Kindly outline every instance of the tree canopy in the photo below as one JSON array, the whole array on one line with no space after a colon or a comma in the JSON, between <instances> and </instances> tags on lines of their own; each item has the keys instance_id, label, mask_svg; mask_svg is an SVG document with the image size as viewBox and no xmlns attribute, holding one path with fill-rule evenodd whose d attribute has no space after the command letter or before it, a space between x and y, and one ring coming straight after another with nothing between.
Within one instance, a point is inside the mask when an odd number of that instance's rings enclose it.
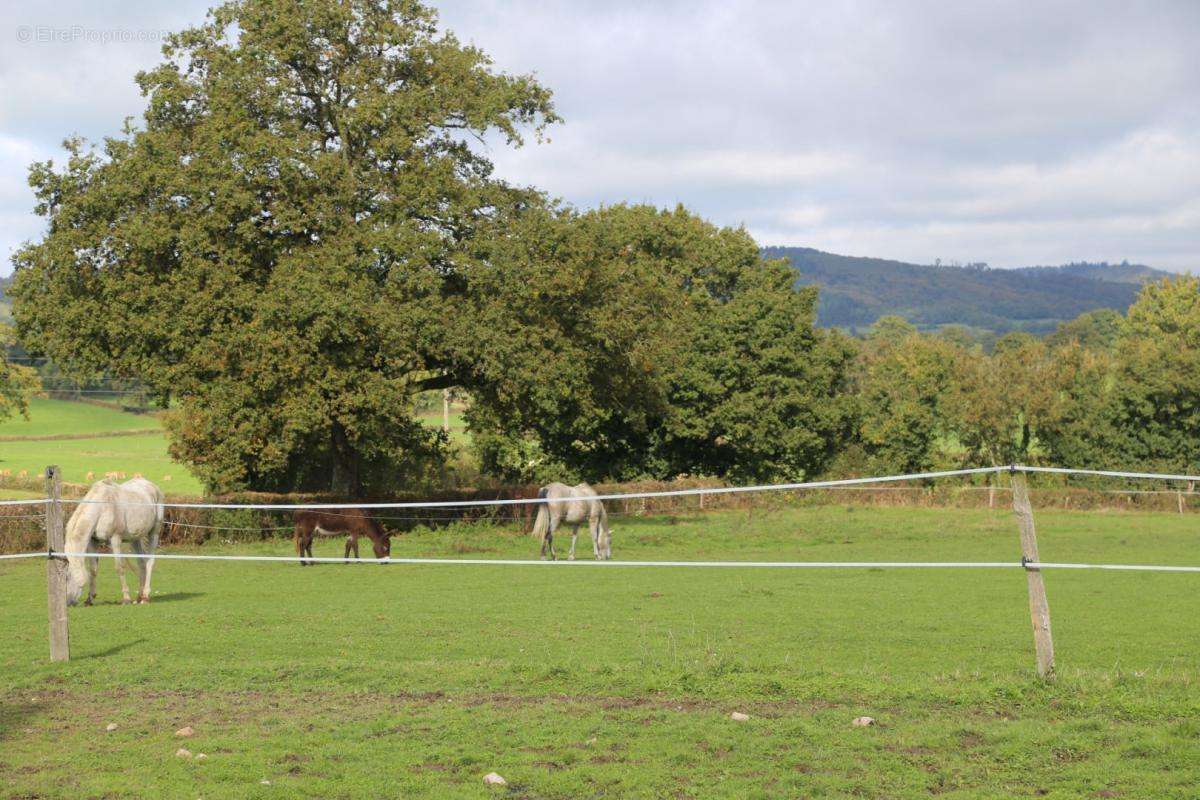
<instances>
[{"instance_id":1,"label":"tree canopy","mask_svg":"<svg viewBox=\"0 0 1200 800\"><path fill-rule=\"evenodd\" d=\"M10 362L6 356L0 356L0 420L6 419L16 413L27 413L30 398L41 387L35 369ZM12 329L6 325L0 324L0 353L4 353L14 340Z\"/></svg>"},{"instance_id":2,"label":"tree canopy","mask_svg":"<svg viewBox=\"0 0 1200 800\"><path fill-rule=\"evenodd\" d=\"M1081 466L1127 464L1194 469L1200 462L1200 283L1190 277L1146 285L1126 315L1095 310L1064 324L1046 341L1015 333L994 341L958 326L927 335L899 316L878 318L863 341L815 327L817 289L800 286L786 261L767 260L745 230L715 226L685 209L621 204L583 212L496 177L488 147L520 145L558 121L549 90L531 76L499 73L482 51L440 31L434 11L414 0L236 0L214 8L205 24L168 37L162 65L136 76L149 104L142 120L96 148L68 139L65 163L35 163L29 178L48 232L15 254L14 314L22 342L75 374L143 385L167 409L172 454L191 466L212 489L330 489L353 494L382 491L435 476L446 458L447 437L414 417L414 397L427 389L461 387L473 399L467 417L483 470L509 480L668 478L689 473L762 481L814 476L847 452L846 468L915 472L949 461L1002 463L1046 456ZM1003 288L1028 279L980 269L954 271L870 262L867 278L895 283L916 303L934 277L942 290L963 279ZM37 383L32 371L0 362L0 416L22 410ZM1095 294L1080 309L1135 290L1063 273ZM1049 295L1034 312L1043 323L1061 312Z\"/></svg>"},{"instance_id":3,"label":"tree canopy","mask_svg":"<svg viewBox=\"0 0 1200 800\"><path fill-rule=\"evenodd\" d=\"M15 313L23 337L59 362L82 371L103 367L143 381L162 398L178 398L171 416L172 451L215 487L287 488L328 485L355 492L371 488L373 476L418 468L437 454L439 439L411 418L411 394L447 367L446 318L455 313L475 265L474 240L541 197L493 178L491 163L471 143L489 135L519 145L525 128L539 133L556 119L549 92L531 77L496 73L485 54L438 30L433 10L408 0L240 0L215 8L206 24L169 37L163 65L136 77L149 102L143 124L105 142L100 154L71 139L65 167L35 163L30 179L49 233L16 255Z\"/></svg>"},{"instance_id":4,"label":"tree canopy","mask_svg":"<svg viewBox=\"0 0 1200 800\"><path fill-rule=\"evenodd\" d=\"M793 291L791 273L782 263L766 263L745 231L717 228L682 209L618 206L582 213L497 179L477 142L499 138L515 146L557 120L548 91L530 77L497 73L482 52L438 31L432 10L397 0L239 0L214 9L207 24L170 37L164 64L137 77L150 102L143 123L105 141L101 153L69 140L67 164L35 163L30 179L50 232L17 254L17 317L24 339L80 373L101 369L139 380L170 404L171 450L214 488L324 488L361 493L430 475L443 458L444 437L413 419L413 395L428 388L464 387L474 399L470 416L485 468L504 477L530 477L540 464L591 479L700 473L767 478L813 473L827 463L848 423L840 396L849 350L842 337L814 330L815 290Z\"/></svg>"},{"instance_id":5,"label":"tree canopy","mask_svg":"<svg viewBox=\"0 0 1200 800\"><path fill-rule=\"evenodd\" d=\"M684 210L621 205L581 214L567 211L537 219L536 230L505 238L498 281L471 296L511 324L501 338L458 337L476 350L459 360L469 368L459 378L478 401L471 414L484 465L511 479L537 479L546 470L587 478L648 476L662 478L687 472L757 478L810 474L827 463L847 422L841 394L849 351L841 337L814 329L815 291L794 291L786 265L762 261L754 241L743 231L713 226ZM475 312L462 315L467 320L486 315Z\"/></svg>"}]
</instances>

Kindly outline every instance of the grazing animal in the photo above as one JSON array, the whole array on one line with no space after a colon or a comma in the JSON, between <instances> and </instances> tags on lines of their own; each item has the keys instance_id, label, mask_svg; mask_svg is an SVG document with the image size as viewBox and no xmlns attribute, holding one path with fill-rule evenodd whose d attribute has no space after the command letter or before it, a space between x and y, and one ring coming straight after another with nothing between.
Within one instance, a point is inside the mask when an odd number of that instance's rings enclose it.
<instances>
[{"instance_id":1,"label":"grazing animal","mask_svg":"<svg viewBox=\"0 0 1200 800\"><path fill-rule=\"evenodd\" d=\"M539 489L538 497L546 501L539 506L532 533L533 537L542 541L541 558L545 561L548 547L551 561L556 558L553 543L553 536L560 524L564 522L572 527L572 536L568 560L574 560L576 540L580 524L587 520L593 544L594 557L598 560L611 560L611 533L603 503L595 499L596 493L587 483L581 483L573 487L558 483L552 483Z\"/></svg>"},{"instance_id":2,"label":"grazing animal","mask_svg":"<svg viewBox=\"0 0 1200 800\"><path fill-rule=\"evenodd\" d=\"M381 559L390 557L390 535L368 511L363 509L340 509L333 511L305 509L294 512L294 536L296 551L302 566L314 563L304 560L312 557L312 541L316 535L347 535L344 557L347 561L351 552L359 559L358 539L365 536L372 541L375 557Z\"/></svg>"},{"instance_id":3,"label":"grazing animal","mask_svg":"<svg viewBox=\"0 0 1200 800\"><path fill-rule=\"evenodd\" d=\"M65 544L66 552L76 553L95 552L97 542L108 542L112 551L122 590L122 603L129 604L131 600L125 577L125 559L120 557L122 542L127 541L135 554L151 557L133 559L139 578L138 603L148 603L150 598L151 578L154 562L153 555L157 547L163 523L163 492L149 480L135 479L119 484L107 479L94 483L71 516L67 526ZM73 605L78 602L86 585L88 590L84 605L91 605L96 595L95 585L99 559L93 556L68 556L67 603Z\"/></svg>"}]
</instances>

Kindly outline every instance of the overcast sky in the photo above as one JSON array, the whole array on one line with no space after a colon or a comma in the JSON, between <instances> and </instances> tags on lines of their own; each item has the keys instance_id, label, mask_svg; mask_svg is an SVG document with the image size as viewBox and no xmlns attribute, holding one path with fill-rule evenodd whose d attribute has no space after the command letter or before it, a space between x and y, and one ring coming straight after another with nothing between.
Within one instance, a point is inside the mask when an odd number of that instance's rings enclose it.
<instances>
[{"instance_id":1,"label":"overcast sky","mask_svg":"<svg viewBox=\"0 0 1200 800\"><path fill-rule=\"evenodd\" d=\"M1200 1L1169 2L898 2L649 1L455 0L439 4L445 25L490 53L503 71L534 72L552 89L565 123L552 129L550 143L492 152L502 177L536 185L581 207L625 201L686 205L722 225L744 225L762 244L784 244L915 261L985 261L996 267L1123 259L1176 270L1200 270ZM209 3L190 0L113 0L107 3L10 0L0 12L0 251L5 254L43 229L24 178L30 161L58 155L59 142L73 132L93 139L118 132L123 119L144 107L131 76L159 60L159 32L200 22Z\"/></svg>"}]
</instances>

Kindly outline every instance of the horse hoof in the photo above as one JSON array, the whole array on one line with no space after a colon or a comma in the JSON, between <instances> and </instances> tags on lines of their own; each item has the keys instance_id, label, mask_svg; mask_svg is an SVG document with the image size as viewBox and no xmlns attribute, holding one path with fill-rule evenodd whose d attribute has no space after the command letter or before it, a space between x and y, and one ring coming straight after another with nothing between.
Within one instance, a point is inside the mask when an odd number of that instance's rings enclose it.
<instances>
[{"instance_id":1,"label":"horse hoof","mask_svg":"<svg viewBox=\"0 0 1200 800\"><path fill-rule=\"evenodd\" d=\"M83 602L84 607L85 606L91 606L94 604L93 603L92 599L88 599Z\"/></svg>"},{"instance_id":2,"label":"horse hoof","mask_svg":"<svg viewBox=\"0 0 1200 800\"><path fill-rule=\"evenodd\" d=\"M122 602L122 605L129 605L133 603L129 597L124 597L121 602Z\"/></svg>"},{"instance_id":3,"label":"horse hoof","mask_svg":"<svg viewBox=\"0 0 1200 800\"><path fill-rule=\"evenodd\" d=\"M137 600L137 604L148 604L150 601L147 596L140 596Z\"/></svg>"}]
</instances>

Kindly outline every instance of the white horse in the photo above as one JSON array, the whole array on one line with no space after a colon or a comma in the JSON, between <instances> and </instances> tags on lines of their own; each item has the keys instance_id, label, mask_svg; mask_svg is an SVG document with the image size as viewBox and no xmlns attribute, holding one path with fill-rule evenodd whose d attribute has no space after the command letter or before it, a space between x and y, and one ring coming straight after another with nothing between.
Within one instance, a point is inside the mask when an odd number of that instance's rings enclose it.
<instances>
[{"instance_id":1,"label":"white horse","mask_svg":"<svg viewBox=\"0 0 1200 800\"><path fill-rule=\"evenodd\" d=\"M125 577L124 559L120 558L121 542L127 539L134 554L152 556L134 559L139 578L138 603L149 603L153 557L163 524L163 493L155 484L143 478L136 478L120 484L106 478L94 484L69 519L66 534L66 553L96 552L96 542L107 542L111 548L122 588L122 603L129 604L131 600ZM95 585L99 559L95 557L68 556L67 604L74 605L79 601L86 583L89 590L84 605L91 605L95 597Z\"/></svg>"},{"instance_id":2,"label":"white horse","mask_svg":"<svg viewBox=\"0 0 1200 800\"><path fill-rule=\"evenodd\" d=\"M534 538L542 540L541 559L546 560L547 546L552 560L556 558L553 545L553 536L560 524L564 522L572 527L571 545L568 560L574 560L576 540L580 524L587 520L592 540L594 555L597 560L611 560L611 533L603 504L594 498L598 495L587 483L581 483L571 488L558 482L540 488L538 496L547 502L540 504L532 534Z\"/></svg>"}]
</instances>

